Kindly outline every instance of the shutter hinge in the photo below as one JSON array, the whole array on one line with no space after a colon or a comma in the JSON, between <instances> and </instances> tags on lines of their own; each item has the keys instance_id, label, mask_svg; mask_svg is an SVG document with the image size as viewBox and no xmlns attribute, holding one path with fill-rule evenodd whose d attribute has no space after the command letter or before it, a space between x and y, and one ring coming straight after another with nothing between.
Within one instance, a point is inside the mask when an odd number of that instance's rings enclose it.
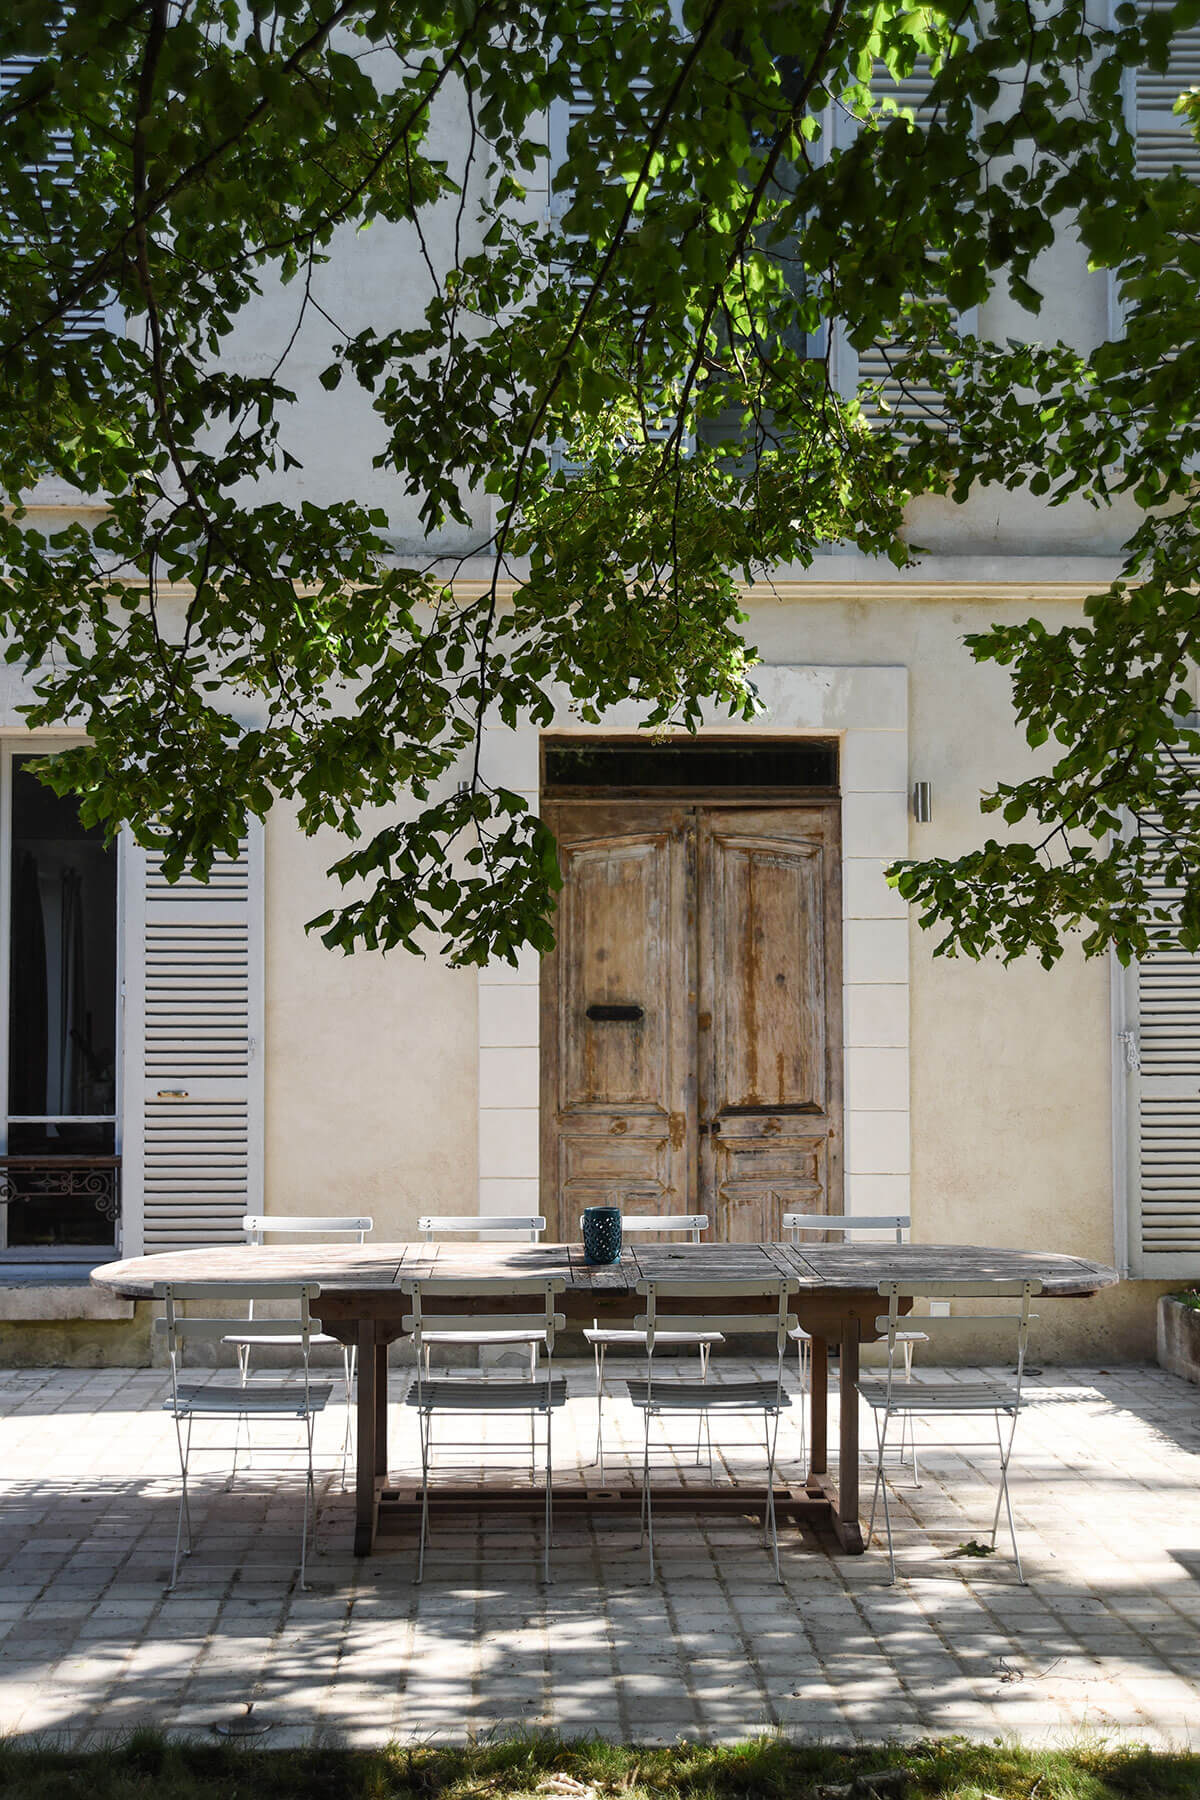
<instances>
[{"instance_id":1,"label":"shutter hinge","mask_svg":"<svg viewBox=\"0 0 1200 1800\"><path fill-rule=\"evenodd\" d=\"M1118 1033L1118 1042L1123 1046L1126 1070L1132 1073L1140 1071L1141 1065L1140 1052L1136 1034L1132 1029L1126 1029Z\"/></svg>"}]
</instances>

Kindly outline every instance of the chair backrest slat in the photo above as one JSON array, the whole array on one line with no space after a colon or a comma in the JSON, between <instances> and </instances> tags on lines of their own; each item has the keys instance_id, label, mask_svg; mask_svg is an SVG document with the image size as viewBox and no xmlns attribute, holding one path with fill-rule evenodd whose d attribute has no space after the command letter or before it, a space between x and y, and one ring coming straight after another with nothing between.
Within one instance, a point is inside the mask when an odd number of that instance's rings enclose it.
<instances>
[{"instance_id":1,"label":"chair backrest slat","mask_svg":"<svg viewBox=\"0 0 1200 1800\"><path fill-rule=\"evenodd\" d=\"M412 1299L412 1310L403 1316L403 1328L410 1333L417 1356L418 1384L422 1381L424 1330L545 1330L547 1359L552 1357L556 1333L565 1327L565 1315L555 1309L555 1298L565 1290L565 1277L526 1278L484 1277L478 1279L419 1277L400 1280L401 1291ZM540 1312L459 1313L450 1307L430 1310L425 1306L428 1299L456 1300L459 1304L492 1296L527 1298L540 1294L544 1306Z\"/></svg>"},{"instance_id":2,"label":"chair backrest slat","mask_svg":"<svg viewBox=\"0 0 1200 1800\"><path fill-rule=\"evenodd\" d=\"M173 1322L166 1318L156 1321L156 1330L183 1341L188 1339L220 1341L242 1323L235 1319L187 1315L178 1315ZM254 1335L264 1337L293 1337L304 1334L304 1314L298 1313L294 1317L265 1319L257 1317L253 1322Z\"/></svg>"},{"instance_id":3,"label":"chair backrest slat","mask_svg":"<svg viewBox=\"0 0 1200 1800\"><path fill-rule=\"evenodd\" d=\"M320 1293L320 1284L315 1282L259 1281L223 1281L217 1282L160 1283L155 1286L155 1297L161 1299L173 1298L175 1302L200 1300L253 1299L265 1301L310 1301Z\"/></svg>"},{"instance_id":4,"label":"chair backrest slat","mask_svg":"<svg viewBox=\"0 0 1200 1800\"><path fill-rule=\"evenodd\" d=\"M438 1235L469 1234L484 1236L498 1232L525 1234L530 1242L536 1242L546 1228L546 1218L541 1215L486 1215L424 1215L418 1218L417 1225L425 1240L431 1243Z\"/></svg>"},{"instance_id":5,"label":"chair backrest slat","mask_svg":"<svg viewBox=\"0 0 1200 1800\"><path fill-rule=\"evenodd\" d=\"M373 1217L366 1216L245 1215L242 1220L242 1230L252 1243L261 1244L265 1235L312 1236L352 1236L361 1244L374 1227Z\"/></svg>"},{"instance_id":6,"label":"chair backrest slat","mask_svg":"<svg viewBox=\"0 0 1200 1800\"><path fill-rule=\"evenodd\" d=\"M1030 1322L1032 1297L1043 1290L1039 1279L1020 1281L886 1281L878 1283L878 1292L888 1300L888 1312L876 1318L876 1330L887 1335L887 1391L888 1405L897 1372L897 1349L905 1332L911 1334L915 1326L931 1344L959 1339L977 1325L1006 1325L1016 1338L1016 1372L1015 1403L1019 1405ZM999 1312L987 1311L961 1315L939 1314L914 1320L907 1311L901 1311L901 1302L929 1298L945 1303L955 1299L1020 1300L1020 1308Z\"/></svg>"},{"instance_id":7,"label":"chair backrest slat","mask_svg":"<svg viewBox=\"0 0 1200 1800\"><path fill-rule=\"evenodd\" d=\"M186 1344L199 1341L220 1342L242 1321L205 1315L189 1315L179 1309L191 1302L249 1301L251 1314L255 1302L274 1304L289 1302L293 1310L288 1316L254 1319L254 1334L275 1337L299 1337L306 1408L308 1404L312 1324L310 1304L321 1292L319 1283L229 1281L205 1283L157 1283L154 1294L164 1302L165 1316L158 1329L165 1330L169 1356L173 1403L177 1412L179 1408L178 1378Z\"/></svg>"},{"instance_id":8,"label":"chair backrest slat","mask_svg":"<svg viewBox=\"0 0 1200 1800\"><path fill-rule=\"evenodd\" d=\"M781 1291L792 1295L800 1289L797 1278L781 1276L768 1281L750 1278L716 1278L704 1281L671 1277L638 1280L637 1293L649 1295L653 1291L659 1303L676 1299L694 1299L742 1297L748 1299L774 1297Z\"/></svg>"},{"instance_id":9,"label":"chair backrest slat","mask_svg":"<svg viewBox=\"0 0 1200 1800\"><path fill-rule=\"evenodd\" d=\"M669 1278L662 1280L642 1279L636 1289L646 1300L646 1311L637 1318L636 1325L646 1336L647 1396L652 1388L656 1330L718 1331L724 1336L775 1333L776 1345L775 1405L783 1404L783 1368L789 1333L798 1323L789 1308L789 1298L800 1289L797 1279L782 1275L770 1281L734 1278L703 1281ZM691 1313L678 1307L681 1300L728 1301L737 1299L746 1303L745 1311L728 1310L716 1305Z\"/></svg>"},{"instance_id":10,"label":"chair backrest slat","mask_svg":"<svg viewBox=\"0 0 1200 1800\"><path fill-rule=\"evenodd\" d=\"M910 1215L822 1215L803 1213L784 1213L782 1222L784 1230L791 1234L792 1242L796 1244L800 1233L814 1234L819 1233L840 1232L844 1237L858 1231L888 1231L893 1233L897 1243L902 1243L911 1225Z\"/></svg>"},{"instance_id":11,"label":"chair backrest slat","mask_svg":"<svg viewBox=\"0 0 1200 1800\"><path fill-rule=\"evenodd\" d=\"M524 1296L560 1293L565 1290L565 1278L560 1276L528 1277L512 1277L505 1275L460 1276L403 1277L398 1284L402 1292L410 1294L420 1293L430 1296L452 1296L462 1301L481 1295L503 1295Z\"/></svg>"},{"instance_id":12,"label":"chair backrest slat","mask_svg":"<svg viewBox=\"0 0 1200 1800\"><path fill-rule=\"evenodd\" d=\"M622 1231L624 1235L652 1233L688 1235L695 1244L701 1242L701 1234L709 1227L709 1217L706 1213L686 1214L623 1214L621 1218ZM579 1223L582 1232L583 1221L581 1215Z\"/></svg>"},{"instance_id":13,"label":"chair backrest slat","mask_svg":"<svg viewBox=\"0 0 1200 1800\"><path fill-rule=\"evenodd\" d=\"M450 1331L468 1333L502 1331L540 1331L546 1327L547 1317L545 1312L529 1313L506 1312L491 1314L426 1311L422 1309L419 1320L422 1333ZM402 1316L402 1329L411 1334L416 1335L418 1314L410 1313ZM556 1332L565 1329L565 1314L552 1313L553 1328Z\"/></svg>"},{"instance_id":14,"label":"chair backrest slat","mask_svg":"<svg viewBox=\"0 0 1200 1800\"><path fill-rule=\"evenodd\" d=\"M1002 1312L988 1312L947 1316L899 1315L899 1330L919 1329L931 1344L966 1337L975 1327L994 1325L1016 1326L1025 1316L1021 1309ZM887 1334L891 1323L890 1314L880 1314L875 1321L876 1330ZM1030 1312L1028 1318L1031 1323L1039 1316Z\"/></svg>"},{"instance_id":15,"label":"chair backrest slat","mask_svg":"<svg viewBox=\"0 0 1200 1800\"><path fill-rule=\"evenodd\" d=\"M634 1321L635 1329L646 1332L652 1322L659 1333L678 1331L689 1333L708 1332L719 1332L723 1335L775 1333L781 1320L778 1311L755 1313L699 1313L693 1314L657 1311L652 1320L650 1314L638 1314ZM798 1323L794 1314L784 1314L785 1330L794 1329Z\"/></svg>"},{"instance_id":16,"label":"chair backrest slat","mask_svg":"<svg viewBox=\"0 0 1200 1800\"><path fill-rule=\"evenodd\" d=\"M1034 1295L1042 1293L1041 1280L911 1280L898 1279L879 1281L876 1291L884 1297L894 1292L901 1298L1023 1298L1027 1292Z\"/></svg>"}]
</instances>

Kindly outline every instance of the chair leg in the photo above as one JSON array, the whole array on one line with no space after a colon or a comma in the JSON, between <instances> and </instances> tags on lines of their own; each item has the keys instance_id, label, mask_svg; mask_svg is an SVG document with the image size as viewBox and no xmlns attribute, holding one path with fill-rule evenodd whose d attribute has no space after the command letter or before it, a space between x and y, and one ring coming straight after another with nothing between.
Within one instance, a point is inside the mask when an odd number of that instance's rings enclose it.
<instances>
[{"instance_id":1,"label":"chair leg","mask_svg":"<svg viewBox=\"0 0 1200 1800\"><path fill-rule=\"evenodd\" d=\"M231 1468L225 1484L226 1492L232 1492L236 1482L243 1416L240 1412L235 1417L235 1433ZM250 1431L248 1418L246 1419L247 1445L247 1460L250 1456Z\"/></svg>"},{"instance_id":2,"label":"chair leg","mask_svg":"<svg viewBox=\"0 0 1200 1800\"><path fill-rule=\"evenodd\" d=\"M695 1460L698 1467L701 1463L704 1434L704 1413L702 1409L698 1414L696 1453ZM702 1383L707 1380L707 1365L708 1359L706 1353L708 1346L702 1343L698 1347L700 1367L700 1378Z\"/></svg>"},{"instance_id":3,"label":"chair leg","mask_svg":"<svg viewBox=\"0 0 1200 1800\"><path fill-rule=\"evenodd\" d=\"M888 1544L889 1566L889 1581L894 1585L896 1577L893 1534L890 1517L890 1508L888 1488L884 1472L884 1458L890 1414L885 1410L879 1442L879 1458L877 1474L877 1483L882 1496L884 1515Z\"/></svg>"},{"instance_id":4,"label":"chair leg","mask_svg":"<svg viewBox=\"0 0 1200 1800\"><path fill-rule=\"evenodd\" d=\"M548 1585L552 1580L551 1565L551 1554L553 1534L552 1441L552 1408L550 1403L549 1374L547 1380L546 1429L544 1552L544 1579Z\"/></svg>"},{"instance_id":5,"label":"chair leg","mask_svg":"<svg viewBox=\"0 0 1200 1800\"><path fill-rule=\"evenodd\" d=\"M643 1410L644 1420L644 1443L642 1481L642 1542L648 1545L650 1579L655 1579L655 1569L652 1512L652 1503L649 1473L649 1453L650 1411L647 1405Z\"/></svg>"},{"instance_id":6,"label":"chair leg","mask_svg":"<svg viewBox=\"0 0 1200 1800\"><path fill-rule=\"evenodd\" d=\"M345 1415L341 1482L342 1490L346 1491L348 1464L350 1459L353 1403L353 1383L356 1346L343 1345L343 1360L345 1384Z\"/></svg>"},{"instance_id":7,"label":"chair leg","mask_svg":"<svg viewBox=\"0 0 1200 1800\"><path fill-rule=\"evenodd\" d=\"M189 1415L187 1423L186 1438L177 1413L175 1419L177 1435L177 1442L181 1468L181 1486L176 1538L171 1578L167 1590L173 1590L177 1582L183 1533L186 1521L187 1539L187 1554L191 1555L193 1540L187 1480L192 1421Z\"/></svg>"},{"instance_id":8,"label":"chair leg","mask_svg":"<svg viewBox=\"0 0 1200 1800\"><path fill-rule=\"evenodd\" d=\"M530 1485L536 1485L537 1479L536 1412L531 1408L529 1418Z\"/></svg>"},{"instance_id":9,"label":"chair leg","mask_svg":"<svg viewBox=\"0 0 1200 1800\"><path fill-rule=\"evenodd\" d=\"M602 1343L596 1343L593 1347L594 1352L596 1379L597 1425L596 1446L593 1461L597 1464L600 1482L603 1486L604 1478L603 1410L606 1346Z\"/></svg>"},{"instance_id":10,"label":"chair leg","mask_svg":"<svg viewBox=\"0 0 1200 1800\"><path fill-rule=\"evenodd\" d=\"M918 1451L915 1429L915 1414L908 1412L901 1414L901 1436L898 1455L902 1463L905 1459L906 1450L911 1457L913 1476L913 1485L918 1488L922 1485L920 1476ZM905 1380L911 1383L915 1345L912 1340L903 1340L901 1346L904 1359Z\"/></svg>"},{"instance_id":11,"label":"chair leg","mask_svg":"<svg viewBox=\"0 0 1200 1800\"><path fill-rule=\"evenodd\" d=\"M873 1534L882 1474L882 1445L879 1414L873 1407L872 1416L877 1442L877 1459L866 1543L869 1549Z\"/></svg>"},{"instance_id":12,"label":"chair leg","mask_svg":"<svg viewBox=\"0 0 1200 1800\"><path fill-rule=\"evenodd\" d=\"M810 1340L797 1339L798 1383L801 1400L799 1408L800 1458L802 1471L807 1475L807 1409L805 1403L810 1387L809 1357L808 1350Z\"/></svg>"},{"instance_id":13,"label":"chair leg","mask_svg":"<svg viewBox=\"0 0 1200 1800\"><path fill-rule=\"evenodd\" d=\"M1004 1444L999 1412L995 1416L1000 1454L1000 1491L993 1523L992 1542L995 1546L1001 1501L1005 1505L1018 1578L1022 1585L1027 1585L1023 1572L1017 1539L1007 1475L1015 1435L1016 1417L1014 1412L1007 1447Z\"/></svg>"},{"instance_id":14,"label":"chair leg","mask_svg":"<svg viewBox=\"0 0 1200 1800\"><path fill-rule=\"evenodd\" d=\"M767 1483L767 1500L765 1512L765 1523L772 1549L776 1581L782 1584L774 1493L774 1475L778 1427L778 1414L764 1413L764 1427L768 1460Z\"/></svg>"},{"instance_id":15,"label":"chair leg","mask_svg":"<svg viewBox=\"0 0 1200 1800\"><path fill-rule=\"evenodd\" d=\"M432 1417L429 1412L422 1410L419 1414L419 1430L422 1464L422 1495L418 1568L416 1580L419 1585L422 1581L426 1546L429 1528L429 1507L428 1484Z\"/></svg>"},{"instance_id":16,"label":"chair leg","mask_svg":"<svg viewBox=\"0 0 1200 1800\"><path fill-rule=\"evenodd\" d=\"M890 1582L895 1583L895 1559L888 1490L884 1472L887 1433L891 1415L889 1411L884 1411L881 1424L879 1413L872 1408L877 1438L877 1461L866 1543L869 1548L873 1536L878 1502L882 1495L885 1525L887 1534L890 1572Z\"/></svg>"},{"instance_id":17,"label":"chair leg","mask_svg":"<svg viewBox=\"0 0 1200 1800\"><path fill-rule=\"evenodd\" d=\"M306 1570L307 1548L311 1520L315 1529L315 1492L313 1462L313 1445L315 1416L311 1411L306 1414L307 1463L305 1497L303 1517L299 1580L300 1591L307 1591Z\"/></svg>"},{"instance_id":18,"label":"chair leg","mask_svg":"<svg viewBox=\"0 0 1200 1800\"><path fill-rule=\"evenodd\" d=\"M714 1479L710 1415L706 1406L701 1410L698 1428L697 1455L697 1464L700 1460L700 1443L702 1434L707 1444L708 1471L710 1486ZM711 1348L707 1345L700 1345L701 1363L701 1380L707 1383Z\"/></svg>"}]
</instances>

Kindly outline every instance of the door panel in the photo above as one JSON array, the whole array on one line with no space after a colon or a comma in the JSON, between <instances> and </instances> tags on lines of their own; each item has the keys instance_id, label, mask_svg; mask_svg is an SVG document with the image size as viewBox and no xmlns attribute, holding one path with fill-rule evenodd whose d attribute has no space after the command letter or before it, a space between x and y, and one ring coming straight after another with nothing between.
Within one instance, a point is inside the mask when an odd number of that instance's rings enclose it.
<instances>
[{"instance_id":1,"label":"door panel","mask_svg":"<svg viewBox=\"0 0 1200 1800\"><path fill-rule=\"evenodd\" d=\"M733 1242L778 1239L783 1210L840 1211L840 917L837 811L831 806L703 807L681 800L549 804L545 816L558 837L564 880L556 924L557 948L544 962L542 981L542 1209L559 1238L575 1239L583 1205L616 1203L628 1211L709 1211L712 1237Z\"/></svg>"},{"instance_id":2,"label":"door panel","mask_svg":"<svg viewBox=\"0 0 1200 1800\"><path fill-rule=\"evenodd\" d=\"M734 1241L778 1240L783 1211L840 1211L839 1103L840 1099L840 924L836 816L830 808L708 809L698 821L699 955L699 1209L722 1221L720 1235Z\"/></svg>"},{"instance_id":3,"label":"door panel","mask_svg":"<svg viewBox=\"0 0 1200 1800\"><path fill-rule=\"evenodd\" d=\"M588 1205L618 1204L626 1211L686 1211L690 1189L689 1167L694 1159L694 1083L691 1078L692 1007L689 985L689 820L684 808L659 805L640 809L578 806L546 809L558 839L564 880L556 924L558 948L544 963L542 980L543 1082L542 1132L543 1210L559 1239L577 1239L579 1213Z\"/></svg>"},{"instance_id":4,"label":"door panel","mask_svg":"<svg viewBox=\"0 0 1200 1800\"><path fill-rule=\"evenodd\" d=\"M822 844L818 841L792 843L771 837L756 837L736 820L731 831L705 819L701 825L704 911L713 984L711 1019L712 1057L709 1103L713 1114L764 1106L824 1112L826 1075Z\"/></svg>"}]
</instances>

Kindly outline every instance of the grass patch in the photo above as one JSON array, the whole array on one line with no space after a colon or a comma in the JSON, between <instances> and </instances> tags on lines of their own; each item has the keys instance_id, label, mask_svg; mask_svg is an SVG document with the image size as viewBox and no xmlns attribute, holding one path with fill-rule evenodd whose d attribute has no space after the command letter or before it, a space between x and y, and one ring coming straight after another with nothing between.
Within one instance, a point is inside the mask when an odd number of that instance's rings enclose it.
<instances>
[{"instance_id":1,"label":"grass patch","mask_svg":"<svg viewBox=\"0 0 1200 1800\"><path fill-rule=\"evenodd\" d=\"M0 1745L0 1794L7 1800L394 1800L872 1800L871 1774L896 1771L878 1796L887 1800L1195 1800L1200 1790L1200 1754L1086 1746L1041 1752L954 1739L846 1752L767 1737L728 1749L685 1744L653 1749L536 1737L508 1738L467 1750L391 1747L377 1751L309 1750L283 1751L168 1741L154 1733L138 1732L116 1747L80 1753Z\"/></svg>"}]
</instances>

